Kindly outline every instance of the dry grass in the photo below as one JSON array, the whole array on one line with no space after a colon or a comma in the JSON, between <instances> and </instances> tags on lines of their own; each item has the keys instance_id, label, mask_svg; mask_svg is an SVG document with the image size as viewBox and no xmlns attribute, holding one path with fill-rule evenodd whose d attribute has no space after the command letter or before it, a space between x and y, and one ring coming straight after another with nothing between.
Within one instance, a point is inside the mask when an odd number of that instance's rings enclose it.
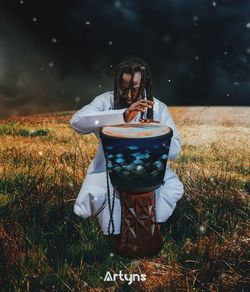
<instances>
[{"instance_id":1,"label":"dry grass","mask_svg":"<svg viewBox=\"0 0 250 292\"><path fill-rule=\"evenodd\" d=\"M0 272L4 273L0 280L0 284L7 288L26 290L68 290L79 291L88 288L96 291L106 289L113 291L118 288L130 288L121 282L106 284L101 280L107 270L112 271L122 270L133 273L144 272L147 276L147 281L132 283L133 289L140 291L198 291L202 289L212 291L240 291L246 289L250 281L248 270L250 261L249 246L250 235L249 222L249 167L250 163L249 126L249 108L218 108L208 107L192 108L180 107L171 109L182 139L182 152L178 160L170 163L172 168L178 173L185 186L185 195L179 203L173 215L162 227L165 246L158 257L133 261L111 256L112 246L99 232L96 223L81 220L73 215L72 207L89 164L97 150L97 140L93 135L81 136L74 133L67 123L73 112L50 114L14 119L0 122L0 214L0 250L2 258L0 262ZM28 133L43 129L48 133L43 136L33 136Z\"/></svg>"}]
</instances>

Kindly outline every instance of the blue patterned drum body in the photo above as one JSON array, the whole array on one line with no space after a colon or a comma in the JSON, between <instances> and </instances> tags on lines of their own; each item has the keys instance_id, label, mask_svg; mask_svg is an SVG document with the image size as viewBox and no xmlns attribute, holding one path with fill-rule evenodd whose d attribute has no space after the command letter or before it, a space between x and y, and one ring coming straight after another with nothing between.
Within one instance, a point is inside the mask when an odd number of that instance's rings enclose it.
<instances>
[{"instance_id":1,"label":"blue patterned drum body","mask_svg":"<svg viewBox=\"0 0 250 292\"><path fill-rule=\"evenodd\" d=\"M152 123L148 124L144 123L138 124L129 124L103 127L100 135L104 151L108 171L113 186L118 190L137 192L151 191L159 187L163 182L168 156L170 144L173 133L169 127L156 123Z\"/></svg>"}]
</instances>

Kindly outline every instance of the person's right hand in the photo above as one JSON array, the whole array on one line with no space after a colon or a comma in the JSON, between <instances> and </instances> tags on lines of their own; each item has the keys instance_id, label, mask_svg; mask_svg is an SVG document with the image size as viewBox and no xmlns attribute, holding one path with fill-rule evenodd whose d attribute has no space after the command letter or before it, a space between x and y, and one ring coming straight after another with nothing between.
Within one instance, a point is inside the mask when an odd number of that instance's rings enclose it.
<instances>
[{"instance_id":1,"label":"person's right hand","mask_svg":"<svg viewBox=\"0 0 250 292\"><path fill-rule=\"evenodd\" d=\"M160 123L160 121L146 118L147 119L140 119L139 121L142 123Z\"/></svg>"},{"instance_id":2,"label":"person's right hand","mask_svg":"<svg viewBox=\"0 0 250 292\"><path fill-rule=\"evenodd\" d=\"M154 103L153 101L145 100L139 100L139 101L132 103L128 109L123 113L125 122L129 122L129 121L133 120L138 113L139 112L145 112L147 108L152 108Z\"/></svg>"}]
</instances>

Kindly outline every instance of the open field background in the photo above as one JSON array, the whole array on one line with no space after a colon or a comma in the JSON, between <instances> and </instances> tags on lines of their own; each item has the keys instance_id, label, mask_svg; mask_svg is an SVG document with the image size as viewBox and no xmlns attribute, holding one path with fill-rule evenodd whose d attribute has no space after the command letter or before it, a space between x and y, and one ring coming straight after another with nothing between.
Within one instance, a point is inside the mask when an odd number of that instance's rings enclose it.
<instances>
[{"instance_id":1,"label":"open field background","mask_svg":"<svg viewBox=\"0 0 250 292\"><path fill-rule=\"evenodd\" d=\"M142 291L152 290L160 291L164 288L169 291L246 291L250 281L249 267L250 261L250 245L249 200L250 184L249 180L250 150L249 143L250 108L242 107L178 107L170 108L182 139L182 151L178 160L170 163L171 167L177 172L185 187L185 194L179 202L173 215L162 227L164 247L158 256L145 259L125 259L120 257L113 251L111 239L102 235L99 230L96 222L88 220L83 221L73 214L73 205L90 162L96 151L97 141L93 135L81 136L73 132L67 123L73 112L65 112L18 118L6 121L0 121L0 285L4 290L37 291L101 291L105 289L112 291L118 289ZM103 282L106 271L119 272L120 269L125 273L146 273L147 281L134 283L130 286L122 282Z\"/></svg>"}]
</instances>

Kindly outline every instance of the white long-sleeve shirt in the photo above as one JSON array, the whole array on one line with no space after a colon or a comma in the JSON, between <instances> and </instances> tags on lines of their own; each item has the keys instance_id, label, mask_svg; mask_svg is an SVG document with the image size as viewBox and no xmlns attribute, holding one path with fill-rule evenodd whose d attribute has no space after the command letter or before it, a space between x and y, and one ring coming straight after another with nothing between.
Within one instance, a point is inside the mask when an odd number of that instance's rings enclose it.
<instances>
[{"instance_id":1,"label":"white long-sleeve shirt","mask_svg":"<svg viewBox=\"0 0 250 292\"><path fill-rule=\"evenodd\" d=\"M70 120L70 124L78 133L83 134L95 133L99 141L100 141L99 133L100 127L105 126L112 125L125 124L123 115L126 109L127 108L115 110L112 108L114 107L113 92L109 91L98 96L89 104L85 106L75 113ZM154 104L153 108L154 120L158 120L161 124L166 125L173 130L173 138L172 136L168 157L169 160L175 160L178 156L181 147L180 143L180 139L175 125L170 113L166 105L157 99L153 97ZM97 155L91 163L88 169L88 173L97 173L105 171L105 159L101 143L100 142L98 149ZM139 122L140 117L142 113L139 112L131 123Z\"/></svg>"}]
</instances>

